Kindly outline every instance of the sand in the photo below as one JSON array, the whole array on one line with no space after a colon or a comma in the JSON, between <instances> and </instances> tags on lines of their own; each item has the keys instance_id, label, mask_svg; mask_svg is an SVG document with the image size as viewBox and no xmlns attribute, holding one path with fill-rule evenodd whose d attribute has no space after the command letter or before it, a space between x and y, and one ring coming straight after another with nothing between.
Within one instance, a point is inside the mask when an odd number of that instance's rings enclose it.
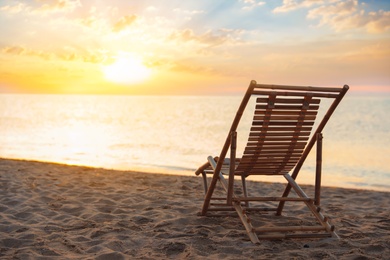
<instances>
[{"instance_id":1,"label":"sand","mask_svg":"<svg viewBox=\"0 0 390 260\"><path fill-rule=\"evenodd\" d=\"M228 217L202 217L197 215L202 205L203 189L200 177L182 176L120 171L18 160L0 159L0 259L205 259L389 259L390 254L390 193L336 188L323 188L322 199L323 209L330 217L341 239L295 239L270 241L266 240L256 245L250 242L238 218ZM249 186L250 193L256 193L260 188L265 192L279 189L278 184L251 182Z\"/></svg>"}]
</instances>

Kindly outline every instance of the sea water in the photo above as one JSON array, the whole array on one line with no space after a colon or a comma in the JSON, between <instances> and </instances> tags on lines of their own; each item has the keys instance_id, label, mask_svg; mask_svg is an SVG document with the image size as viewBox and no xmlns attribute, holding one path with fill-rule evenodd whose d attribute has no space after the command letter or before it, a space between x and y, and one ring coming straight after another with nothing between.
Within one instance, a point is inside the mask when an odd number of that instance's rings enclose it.
<instances>
[{"instance_id":1,"label":"sea water","mask_svg":"<svg viewBox=\"0 0 390 260\"><path fill-rule=\"evenodd\" d=\"M242 97L238 96L113 96L0 94L0 157L33 160L125 170L192 175L197 168L206 161L207 155L219 155ZM323 131L324 136L323 161L323 184L329 186L390 191L390 98L377 96L365 97L347 94ZM238 130L238 156L242 153L248 136L248 125L252 121L253 101L248 106ZM313 184L315 168L315 157L314 152L307 159L298 178L300 183ZM259 179L266 181L270 179Z\"/></svg>"}]
</instances>

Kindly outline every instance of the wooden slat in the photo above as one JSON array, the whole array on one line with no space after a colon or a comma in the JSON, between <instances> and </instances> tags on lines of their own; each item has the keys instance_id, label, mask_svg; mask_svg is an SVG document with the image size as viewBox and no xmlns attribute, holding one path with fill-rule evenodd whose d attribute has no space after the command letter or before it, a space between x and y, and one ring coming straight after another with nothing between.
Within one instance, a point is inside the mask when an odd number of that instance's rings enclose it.
<instances>
[{"instance_id":1,"label":"wooden slat","mask_svg":"<svg viewBox=\"0 0 390 260\"><path fill-rule=\"evenodd\" d=\"M276 132L285 131L295 131L298 129L295 127L267 127L267 132L278 131ZM251 127L250 131L253 132L257 131L261 131L265 129L263 127L259 127L255 126L253 127ZM300 127L299 130L302 131L311 131L312 128L310 127Z\"/></svg>"},{"instance_id":2,"label":"wooden slat","mask_svg":"<svg viewBox=\"0 0 390 260\"><path fill-rule=\"evenodd\" d=\"M233 205L246 230L248 235L253 243L260 243L260 242L257 236L254 231L254 228L250 222L249 218L247 216L244 212L240 204L241 203L234 202Z\"/></svg>"},{"instance_id":3,"label":"wooden slat","mask_svg":"<svg viewBox=\"0 0 390 260\"><path fill-rule=\"evenodd\" d=\"M295 120L293 121L300 120L305 120L312 121L316 119L316 117L315 116L305 115L278 115L272 116L262 115L260 116L254 116L253 119L257 121L266 119L271 120Z\"/></svg>"},{"instance_id":4,"label":"wooden slat","mask_svg":"<svg viewBox=\"0 0 390 260\"><path fill-rule=\"evenodd\" d=\"M326 231L325 227L321 226L279 226L277 227L267 227L255 228L255 231L260 233L279 232L288 232L307 231Z\"/></svg>"},{"instance_id":5,"label":"wooden slat","mask_svg":"<svg viewBox=\"0 0 390 260\"><path fill-rule=\"evenodd\" d=\"M242 171L238 173L237 176L241 176L242 175L247 176L249 172L249 175L256 175L263 176L261 175L272 176L284 176L282 175L286 173L284 171L272 172L266 172L260 171L262 172L258 171L260 172L254 171Z\"/></svg>"},{"instance_id":6,"label":"wooden slat","mask_svg":"<svg viewBox=\"0 0 390 260\"><path fill-rule=\"evenodd\" d=\"M267 159L271 157L272 155L273 159L277 159L286 158L286 156L290 156L288 157L295 159L293 158L298 158L302 155L300 153L292 154L288 154L284 153L282 154L278 154L260 155L255 158L262 159ZM254 154L250 153L243 155L243 158L249 158L254 156Z\"/></svg>"},{"instance_id":7,"label":"wooden slat","mask_svg":"<svg viewBox=\"0 0 390 260\"><path fill-rule=\"evenodd\" d=\"M292 158L290 158L287 160L283 158L278 158L280 159L258 159L254 161L255 163L262 164L275 164L288 163L292 163L296 162L296 159ZM252 163L253 161L246 159L241 162L240 165L244 165L248 163Z\"/></svg>"},{"instance_id":8,"label":"wooden slat","mask_svg":"<svg viewBox=\"0 0 390 260\"><path fill-rule=\"evenodd\" d=\"M331 235L326 233L310 234L307 233L303 234L287 234L279 233L281 234L275 233L277 234L258 235L257 234L258 239L267 239L271 240L278 239L297 238L322 238L331 237Z\"/></svg>"},{"instance_id":9,"label":"wooden slat","mask_svg":"<svg viewBox=\"0 0 390 260\"><path fill-rule=\"evenodd\" d=\"M277 167L270 168L272 167L266 168L268 167L257 168L247 167L243 167L239 169L243 170L245 169L247 170L259 172L270 172L274 173L278 171L279 170L281 169Z\"/></svg>"},{"instance_id":10,"label":"wooden slat","mask_svg":"<svg viewBox=\"0 0 390 260\"><path fill-rule=\"evenodd\" d=\"M277 110L302 110L302 105L275 105L274 109ZM319 108L319 106L317 105L311 105L309 106L308 106L307 110L318 110ZM256 105L255 109L267 109L268 107L268 105Z\"/></svg>"},{"instance_id":11,"label":"wooden slat","mask_svg":"<svg viewBox=\"0 0 390 260\"><path fill-rule=\"evenodd\" d=\"M244 153L243 158L252 156L256 155L256 158L263 159L272 158L276 158L290 156L295 158L301 156L302 151L283 151L285 152L277 151L263 151L265 152L260 154L252 151L249 151L245 152L244 150Z\"/></svg>"},{"instance_id":12,"label":"wooden slat","mask_svg":"<svg viewBox=\"0 0 390 260\"><path fill-rule=\"evenodd\" d=\"M243 202L246 201L311 201L313 200L309 198L291 197L237 197L236 199Z\"/></svg>"},{"instance_id":13,"label":"wooden slat","mask_svg":"<svg viewBox=\"0 0 390 260\"><path fill-rule=\"evenodd\" d=\"M283 162L281 163L265 164L265 166L278 165L278 166L280 165L284 165L286 167L293 167L296 163L296 161L291 161L291 162L284 164ZM250 167L254 167L252 166L257 163L252 163L248 162L249 163L243 163L236 169L242 169L246 167L246 168Z\"/></svg>"},{"instance_id":14,"label":"wooden slat","mask_svg":"<svg viewBox=\"0 0 390 260\"><path fill-rule=\"evenodd\" d=\"M245 207L245 211L247 212L251 212L266 211L266 212L269 211L276 211L277 209L278 208L262 207Z\"/></svg>"},{"instance_id":15,"label":"wooden slat","mask_svg":"<svg viewBox=\"0 0 390 260\"><path fill-rule=\"evenodd\" d=\"M338 93L342 91L344 89L342 88L335 88L308 86L304 86L284 85L264 84L256 84L254 87L254 89L260 88L263 89L274 89L272 90L278 89L283 90L298 91L302 91L321 92L333 92ZM273 91L268 91L271 92Z\"/></svg>"},{"instance_id":16,"label":"wooden slat","mask_svg":"<svg viewBox=\"0 0 390 260\"><path fill-rule=\"evenodd\" d=\"M274 93L278 96L306 96L309 94L305 92L292 92L284 91L286 92L280 91L275 92L269 91L264 91L254 90L252 93L252 95L271 95L269 94ZM338 94L331 94L325 93L311 92L313 93L309 93L314 97L331 98L337 98L338 96Z\"/></svg>"},{"instance_id":17,"label":"wooden slat","mask_svg":"<svg viewBox=\"0 0 390 260\"><path fill-rule=\"evenodd\" d=\"M302 125L309 126L315 125L313 121L301 121L303 122L295 121L272 121L268 122L262 121L253 121L252 125L255 126L264 126L262 125L269 126L298 126Z\"/></svg>"},{"instance_id":18,"label":"wooden slat","mask_svg":"<svg viewBox=\"0 0 390 260\"><path fill-rule=\"evenodd\" d=\"M211 207L207 210L210 211L234 211L234 209L231 205L230 207Z\"/></svg>"},{"instance_id":19,"label":"wooden slat","mask_svg":"<svg viewBox=\"0 0 390 260\"><path fill-rule=\"evenodd\" d=\"M261 137L265 136L270 137L292 137L297 136L295 137L302 136L310 136L310 132L306 131L304 133L304 131L297 133L294 131L289 131L287 132L266 132L250 132L249 136L254 137Z\"/></svg>"},{"instance_id":20,"label":"wooden slat","mask_svg":"<svg viewBox=\"0 0 390 260\"><path fill-rule=\"evenodd\" d=\"M294 158L284 159L279 158L279 159L267 159L249 160L247 157L247 159L242 161L240 164L241 165L256 163L259 164L275 164L290 163L294 163L296 160Z\"/></svg>"},{"instance_id":21,"label":"wooden slat","mask_svg":"<svg viewBox=\"0 0 390 260\"><path fill-rule=\"evenodd\" d=\"M254 163L250 164L241 164L240 167L242 166L242 167L246 166L244 167L251 167L251 168L260 170L267 169L277 169L284 168L280 166L284 164L275 164L259 165Z\"/></svg>"},{"instance_id":22,"label":"wooden slat","mask_svg":"<svg viewBox=\"0 0 390 260\"><path fill-rule=\"evenodd\" d=\"M305 147L289 148L291 147L283 148L273 148L263 149L255 147L253 148L247 148L249 147L245 148L244 152L246 152L245 154L251 153L253 154L257 154L260 156L281 154L285 155L290 154L299 154L303 152L304 148Z\"/></svg>"},{"instance_id":23,"label":"wooden slat","mask_svg":"<svg viewBox=\"0 0 390 260\"><path fill-rule=\"evenodd\" d=\"M248 143L251 142L268 141L292 141L290 142L299 141L307 141L308 139L308 137L297 137L293 138L289 137L269 137L265 138L257 137L249 137L248 139Z\"/></svg>"},{"instance_id":24,"label":"wooden slat","mask_svg":"<svg viewBox=\"0 0 390 260\"><path fill-rule=\"evenodd\" d=\"M263 169L254 168L247 166L249 167L240 167L235 171L239 172L241 171L246 173L253 174L259 174L257 173L264 174L277 174L283 171L285 173L289 172L293 167L290 167L290 166L277 169L267 169L261 168Z\"/></svg>"},{"instance_id":25,"label":"wooden slat","mask_svg":"<svg viewBox=\"0 0 390 260\"><path fill-rule=\"evenodd\" d=\"M250 146L250 147L257 146L255 147L262 146L279 146L283 145L286 146L290 146L293 144L295 147L296 145L305 146L306 144L306 142L300 142L282 141L279 142L271 141L266 140L268 141L258 142L249 142L247 143L247 147Z\"/></svg>"},{"instance_id":26,"label":"wooden slat","mask_svg":"<svg viewBox=\"0 0 390 260\"><path fill-rule=\"evenodd\" d=\"M259 150L266 151L290 151L294 150L295 151L301 149L303 150L305 146L305 143L301 144L294 145L294 143L292 143L287 145L283 144L279 145L269 145L265 143L259 143L256 145L247 145L245 149L243 150L252 151L261 151Z\"/></svg>"},{"instance_id":27,"label":"wooden slat","mask_svg":"<svg viewBox=\"0 0 390 260\"><path fill-rule=\"evenodd\" d=\"M279 169L290 168L295 166L295 164L291 163L287 164L274 164L273 169L272 167L271 169L271 165L266 165L262 168L254 168L253 165L255 164L243 164L239 166L241 167L237 168L242 170L244 169L263 170L271 170ZM266 166L269 166L270 168L266 168ZM282 165L283 165L283 167L279 167Z\"/></svg>"},{"instance_id":28,"label":"wooden slat","mask_svg":"<svg viewBox=\"0 0 390 260\"><path fill-rule=\"evenodd\" d=\"M303 104L304 100L303 98L276 98L274 102L275 104L277 103L294 104ZM256 101L258 103L267 103L269 102L269 98L257 98ZM313 99L308 103L313 104L319 104L321 100L319 99Z\"/></svg>"},{"instance_id":29,"label":"wooden slat","mask_svg":"<svg viewBox=\"0 0 390 260\"><path fill-rule=\"evenodd\" d=\"M294 111L282 110L271 110L273 111L261 110L258 109L254 111L255 116L256 115L262 115L260 114L267 115L294 115L298 116L303 114L305 115L309 115L313 116L317 115L318 111L305 111L297 110L299 111L292 110Z\"/></svg>"}]
</instances>

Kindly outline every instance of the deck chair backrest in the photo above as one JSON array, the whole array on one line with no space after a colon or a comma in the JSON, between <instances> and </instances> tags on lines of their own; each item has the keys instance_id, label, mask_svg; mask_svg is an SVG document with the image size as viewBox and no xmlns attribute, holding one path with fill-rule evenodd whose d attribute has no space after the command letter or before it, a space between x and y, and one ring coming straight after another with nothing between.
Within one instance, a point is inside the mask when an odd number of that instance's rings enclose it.
<instances>
[{"instance_id":1,"label":"deck chair backrest","mask_svg":"<svg viewBox=\"0 0 390 260\"><path fill-rule=\"evenodd\" d=\"M266 91L257 98L252 124L249 135L248 142L246 146L241 160L235 172L236 175L254 175L258 174L267 175L284 174L292 170L297 163L303 152L306 146L314 124L321 100L318 98L314 98L312 92L294 92L293 89L281 94L275 91Z\"/></svg>"},{"instance_id":2,"label":"deck chair backrest","mask_svg":"<svg viewBox=\"0 0 390 260\"><path fill-rule=\"evenodd\" d=\"M293 176L297 174L306 158L316 141L316 134L321 133L327 122L349 88L346 84L343 88L327 88L306 86L293 86L271 85L258 84L254 81L252 81L244 98L231 128L231 132L236 130L241 117L242 113L251 97L256 96L256 105L248 140L244 153L235 171L235 175L273 175L284 174L294 169ZM316 118L321 102L324 98L329 99L333 99L333 101L322 119ZM315 123L316 119L320 120L315 131L311 131ZM224 158L224 152L223 150L220 157ZM226 145L230 142L228 137Z\"/></svg>"},{"instance_id":3,"label":"deck chair backrest","mask_svg":"<svg viewBox=\"0 0 390 260\"><path fill-rule=\"evenodd\" d=\"M252 96L258 96L253 125L250 134L247 147L244 153L243 161L239 165L234 172L235 175L264 174L282 174L289 170L293 169L292 177L295 178L315 143L317 134L321 133L329 119L349 88L346 84L341 88L329 88L306 86L291 86L259 84L256 81L252 80L245 94L234 119L225 143L221 151L218 162L215 168L216 173L220 172L224 160L231 144L231 140L232 133L236 132L243 113L248 103ZM257 154L266 151L264 147L271 148L269 142L275 137L284 138L291 138L293 146L289 143L283 147L284 151L277 150L275 142L267 155L277 153L280 157L283 155L289 159L278 168L273 170L262 171L260 167L257 171L254 163L262 160L270 159L271 156L257 158ZM310 135L311 128L316 115L321 98L333 99L333 102L311 136L308 142L305 137ZM298 114L298 117L294 119L287 120L286 117L295 115ZM217 182L218 175L214 175L212 181L213 185ZM285 119L276 120L276 116L283 116ZM301 154L302 146L306 147ZM301 153L300 159L297 155Z\"/></svg>"}]
</instances>

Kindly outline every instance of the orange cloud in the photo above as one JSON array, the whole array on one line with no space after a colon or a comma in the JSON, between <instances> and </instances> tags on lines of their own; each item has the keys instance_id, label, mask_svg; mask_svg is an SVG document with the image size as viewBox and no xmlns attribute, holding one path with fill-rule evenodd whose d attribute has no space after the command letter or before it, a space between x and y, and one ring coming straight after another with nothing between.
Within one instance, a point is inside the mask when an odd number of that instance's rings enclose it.
<instances>
[{"instance_id":1,"label":"orange cloud","mask_svg":"<svg viewBox=\"0 0 390 260\"><path fill-rule=\"evenodd\" d=\"M52 60L56 58L63 61L80 61L90 63L102 63L106 59L105 55L104 55L99 52L95 52L79 53L75 51L71 48L65 48L65 46L62 50L55 52L47 52L39 50L34 50L26 48L19 46L11 46L9 47L5 47L0 51L5 54L21 56L32 56L41 58L47 60Z\"/></svg>"},{"instance_id":2,"label":"orange cloud","mask_svg":"<svg viewBox=\"0 0 390 260\"><path fill-rule=\"evenodd\" d=\"M310 10L307 16L310 19L315 19L319 18L320 22L319 26L328 25L337 31L341 31L351 29L357 29L361 28L365 29L368 33L379 33L384 32L390 29L390 11L386 11L380 10L376 12L365 13L363 9L362 11L359 5L357 0L351 0L347 1L343 1L339 2L333 5L323 6Z\"/></svg>"},{"instance_id":3,"label":"orange cloud","mask_svg":"<svg viewBox=\"0 0 390 260\"><path fill-rule=\"evenodd\" d=\"M198 35L197 35L190 29L185 29L181 31L176 31L169 36L169 40L176 40L184 42L188 42L192 41L207 45L217 46L225 43L229 41L234 41L236 35L240 34L242 30L233 30L221 29L215 32L216 31L208 31L202 34Z\"/></svg>"},{"instance_id":4,"label":"orange cloud","mask_svg":"<svg viewBox=\"0 0 390 260\"><path fill-rule=\"evenodd\" d=\"M125 29L131 25L136 21L137 17L136 15L127 15L129 16L125 16L121 17L119 21L114 24L113 29L114 32L119 32Z\"/></svg>"},{"instance_id":5,"label":"orange cloud","mask_svg":"<svg viewBox=\"0 0 390 260\"><path fill-rule=\"evenodd\" d=\"M76 8L81 6L81 4L80 0L38 0L38 2L40 2L45 3L34 11L39 12L44 12L42 13L49 12L47 13L53 12L68 11L72 11Z\"/></svg>"}]
</instances>

